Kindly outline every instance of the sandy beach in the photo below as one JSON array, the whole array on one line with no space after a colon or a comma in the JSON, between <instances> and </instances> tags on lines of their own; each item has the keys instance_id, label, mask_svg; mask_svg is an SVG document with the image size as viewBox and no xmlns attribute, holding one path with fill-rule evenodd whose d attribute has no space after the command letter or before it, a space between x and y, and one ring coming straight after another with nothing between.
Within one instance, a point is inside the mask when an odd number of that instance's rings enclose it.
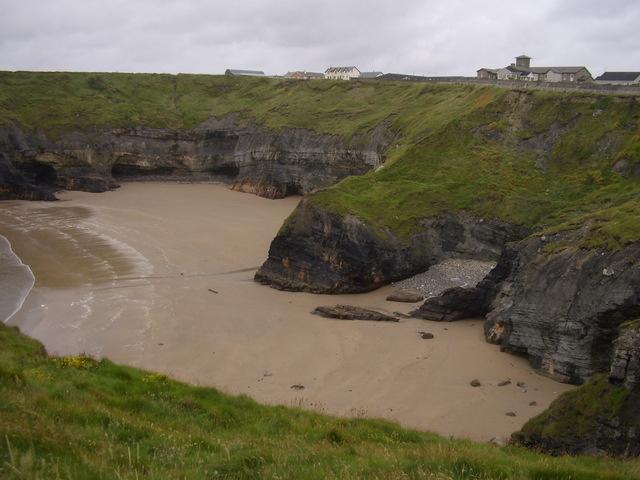
<instances>
[{"instance_id":1,"label":"sandy beach","mask_svg":"<svg viewBox=\"0 0 640 480\"><path fill-rule=\"evenodd\" d=\"M500 352L499 348L484 342L481 320L445 324L409 319L393 324L329 320L309 314L316 306L343 303L406 313L414 307L384 301L392 286L364 295L323 296L277 291L251 281L256 268L265 260L270 242L299 199L269 200L228 190L224 185L193 184L132 183L110 193L63 192L60 202L0 202L0 234L7 238L16 254L33 272L36 284L22 307L8 322L43 342L49 352L62 355L83 353L163 373L188 382L215 387L232 394L246 394L263 403L301 406L337 415L383 417L409 427L478 440L508 436L531 417L541 412L557 395L571 388L533 373L526 360ZM434 333L434 340L421 339L420 331ZM483 384L476 389L468 384L475 378ZM497 386L508 378L512 384Z\"/></svg>"}]
</instances>

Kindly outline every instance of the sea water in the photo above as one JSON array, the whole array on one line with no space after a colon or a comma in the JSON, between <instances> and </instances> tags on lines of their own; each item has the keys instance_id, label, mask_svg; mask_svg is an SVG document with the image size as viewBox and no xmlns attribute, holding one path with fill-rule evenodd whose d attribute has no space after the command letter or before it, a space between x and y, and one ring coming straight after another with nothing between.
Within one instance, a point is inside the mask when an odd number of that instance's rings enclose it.
<instances>
[{"instance_id":1,"label":"sea water","mask_svg":"<svg viewBox=\"0 0 640 480\"><path fill-rule=\"evenodd\" d=\"M13 251L9 242L4 236L0 235L0 322L6 323L15 313L19 311L34 285L35 278L29 266L23 264L21 260Z\"/></svg>"}]
</instances>

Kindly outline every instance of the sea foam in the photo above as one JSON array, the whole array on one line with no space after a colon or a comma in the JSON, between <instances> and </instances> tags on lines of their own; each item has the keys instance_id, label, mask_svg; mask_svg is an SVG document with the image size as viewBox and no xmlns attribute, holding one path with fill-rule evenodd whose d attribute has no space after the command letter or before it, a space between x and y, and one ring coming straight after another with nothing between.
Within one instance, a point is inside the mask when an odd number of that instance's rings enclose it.
<instances>
[{"instance_id":1,"label":"sea foam","mask_svg":"<svg viewBox=\"0 0 640 480\"><path fill-rule=\"evenodd\" d=\"M35 282L35 278L29 266L23 264L21 260L13 251L9 242L4 236L0 235L0 322L6 323L9 320L21 309Z\"/></svg>"}]
</instances>

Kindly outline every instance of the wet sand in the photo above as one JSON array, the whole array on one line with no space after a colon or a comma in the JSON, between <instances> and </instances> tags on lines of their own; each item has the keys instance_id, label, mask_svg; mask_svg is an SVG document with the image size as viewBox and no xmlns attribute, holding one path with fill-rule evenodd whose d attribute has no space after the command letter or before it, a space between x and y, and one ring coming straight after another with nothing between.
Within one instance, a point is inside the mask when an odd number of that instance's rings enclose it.
<instances>
[{"instance_id":1,"label":"wet sand","mask_svg":"<svg viewBox=\"0 0 640 480\"><path fill-rule=\"evenodd\" d=\"M253 273L266 257L270 242L299 199L271 201L229 190L221 185L127 184L117 191L98 194L67 192L60 195L62 202L0 202L0 234L6 236L18 256L33 269L36 282L22 309L8 321L44 343L49 352L62 355L84 353L160 372L196 384L213 386L232 394L246 394L263 403L301 406L339 415L380 417L395 420L408 427L479 440L508 436L532 416L541 412L558 394L571 388L533 373L525 360L504 353L484 341L481 320L444 324L411 319L392 324L327 320L308 313L317 306L341 303L408 312L413 306L385 302L391 287L363 295L322 296L278 291L252 282ZM435 340L422 340L419 331L433 332ZM483 386L474 389L468 382L478 378ZM498 382L511 378L512 385L497 387ZM304 390L293 390L292 385L304 385ZM517 387L516 382L526 382L526 388Z\"/></svg>"}]
</instances>

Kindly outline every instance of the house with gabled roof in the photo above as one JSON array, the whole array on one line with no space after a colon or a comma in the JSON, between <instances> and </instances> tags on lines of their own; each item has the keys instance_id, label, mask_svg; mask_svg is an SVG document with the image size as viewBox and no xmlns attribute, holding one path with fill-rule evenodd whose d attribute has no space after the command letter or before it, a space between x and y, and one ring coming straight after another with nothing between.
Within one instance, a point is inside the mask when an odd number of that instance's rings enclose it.
<instances>
[{"instance_id":1,"label":"house with gabled roof","mask_svg":"<svg viewBox=\"0 0 640 480\"><path fill-rule=\"evenodd\" d=\"M595 81L600 84L625 85L640 85L640 72L604 72L601 76L597 77Z\"/></svg>"},{"instance_id":2,"label":"house with gabled roof","mask_svg":"<svg viewBox=\"0 0 640 480\"><path fill-rule=\"evenodd\" d=\"M360 78L361 74L360 70L354 66L348 66L344 67L329 67L325 72L325 79L344 80L349 80L357 78Z\"/></svg>"}]
</instances>

